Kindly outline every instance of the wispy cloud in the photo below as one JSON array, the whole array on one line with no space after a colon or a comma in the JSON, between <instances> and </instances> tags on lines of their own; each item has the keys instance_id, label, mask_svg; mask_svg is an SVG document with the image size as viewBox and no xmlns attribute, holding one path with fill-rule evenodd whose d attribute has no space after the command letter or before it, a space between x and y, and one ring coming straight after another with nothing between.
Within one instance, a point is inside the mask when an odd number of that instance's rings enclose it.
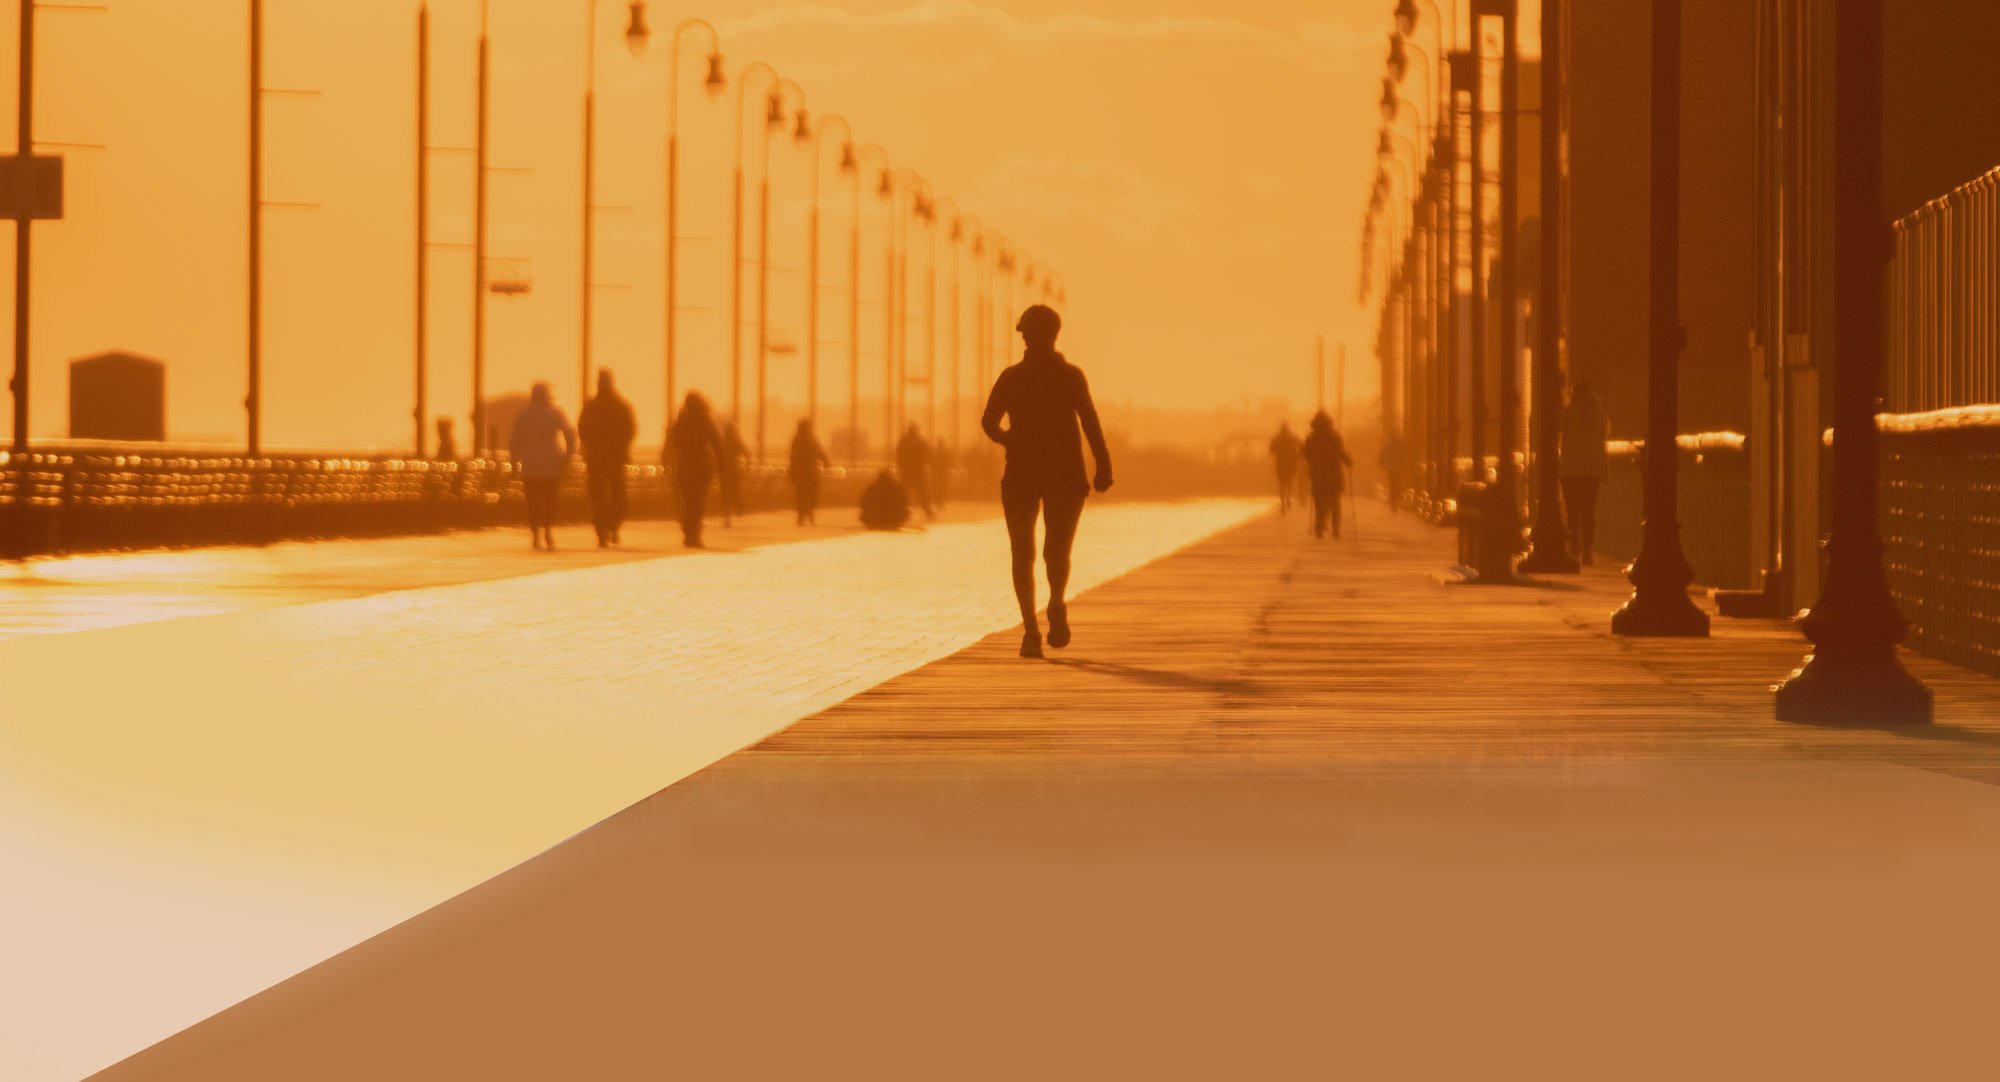
<instances>
[{"instance_id":1,"label":"wispy cloud","mask_svg":"<svg viewBox=\"0 0 2000 1082\"><path fill-rule=\"evenodd\" d=\"M1153 238L1174 219L1195 214L1199 209L1194 200L1172 191L1145 174L1113 162L1016 153L1005 158L979 182L970 202L997 219L1019 219L1030 215L1047 219L1084 218L1095 226L1129 239Z\"/></svg>"}]
</instances>

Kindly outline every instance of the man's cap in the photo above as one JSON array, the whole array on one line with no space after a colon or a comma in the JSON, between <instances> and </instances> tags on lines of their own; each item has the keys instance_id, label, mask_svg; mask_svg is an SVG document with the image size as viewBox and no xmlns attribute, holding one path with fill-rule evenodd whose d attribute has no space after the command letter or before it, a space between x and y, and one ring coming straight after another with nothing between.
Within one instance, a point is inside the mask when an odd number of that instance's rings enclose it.
<instances>
[{"instance_id":1,"label":"man's cap","mask_svg":"<svg viewBox=\"0 0 2000 1082\"><path fill-rule=\"evenodd\" d=\"M1059 332L1061 328L1061 318L1052 308L1041 304L1031 306L1024 311L1017 322L1016 330L1024 332L1037 331L1044 331L1051 334Z\"/></svg>"}]
</instances>

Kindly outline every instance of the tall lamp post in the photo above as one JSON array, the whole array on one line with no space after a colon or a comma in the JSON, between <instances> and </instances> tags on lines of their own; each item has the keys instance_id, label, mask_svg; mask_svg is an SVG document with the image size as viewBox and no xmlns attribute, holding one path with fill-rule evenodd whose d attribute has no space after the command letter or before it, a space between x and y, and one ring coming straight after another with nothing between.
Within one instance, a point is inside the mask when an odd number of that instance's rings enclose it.
<instances>
[{"instance_id":1,"label":"tall lamp post","mask_svg":"<svg viewBox=\"0 0 2000 1082\"><path fill-rule=\"evenodd\" d=\"M757 400L755 446L757 461L764 462L766 452L766 422L768 401L769 325L768 310L770 275L769 234L770 230L771 170L770 140L785 126L784 99L788 91L798 98L794 138L801 146L809 142L812 134L802 88L789 79L781 79L773 88L763 139L763 160L760 167L757 324Z\"/></svg>"},{"instance_id":2,"label":"tall lamp post","mask_svg":"<svg viewBox=\"0 0 2000 1082\"><path fill-rule=\"evenodd\" d=\"M880 160L880 184L876 195L885 200L893 200L893 185L887 153L878 145L866 144L854 149L856 167L850 174L852 199L850 233L849 403L850 466L859 466L861 440L859 422L860 357L859 334L861 298L861 249L862 229L861 196L863 164L872 158ZM883 350L886 368L889 344L885 337Z\"/></svg>"},{"instance_id":3,"label":"tall lamp post","mask_svg":"<svg viewBox=\"0 0 2000 1082\"><path fill-rule=\"evenodd\" d=\"M686 37L691 33L702 32L710 42L704 86L711 99L722 94L727 82L717 33L712 25L698 17L681 21L674 31L669 69L667 112L666 210L665 239L664 359L665 419L670 426L676 410L677 362L679 171L679 109L680 65Z\"/></svg>"},{"instance_id":4,"label":"tall lamp post","mask_svg":"<svg viewBox=\"0 0 2000 1082\"><path fill-rule=\"evenodd\" d=\"M818 416L819 390L819 336L818 332L821 223L821 182L825 156L823 141L828 128L837 124L842 132L840 167L843 173L854 176L858 187L858 165L851 126L843 116L829 114L822 117L814 130L811 199L809 213L807 271L807 414L816 421Z\"/></svg>"},{"instance_id":5,"label":"tall lamp post","mask_svg":"<svg viewBox=\"0 0 2000 1082\"><path fill-rule=\"evenodd\" d=\"M744 231L743 227L745 192L745 107L753 81L761 78L774 85L778 78L776 71L764 62L758 61L747 66L737 77L735 126L732 131L735 151L731 277L731 302L729 328L731 371L730 418L739 420L742 410L742 356ZM782 123L782 101L773 94L767 104L764 124ZM758 140L768 149L764 134Z\"/></svg>"},{"instance_id":6,"label":"tall lamp post","mask_svg":"<svg viewBox=\"0 0 2000 1082\"><path fill-rule=\"evenodd\" d=\"M963 451L963 386L960 349L963 255L962 244L966 234L965 225L966 217L954 199L942 197L937 202L950 205L948 241L952 274L948 305L950 314L946 332L948 339L947 358L950 370L950 398L952 405L952 429L951 444L954 457Z\"/></svg>"},{"instance_id":7,"label":"tall lamp post","mask_svg":"<svg viewBox=\"0 0 2000 1082\"><path fill-rule=\"evenodd\" d=\"M1481 538L1476 563L1480 582L1491 584L1515 583L1514 563L1520 549L1522 528L1519 503L1519 464L1514 443L1520 409L1517 327L1518 319L1518 73L1519 69L1518 0L1474 0L1474 17L1497 17L1501 23L1500 151L1499 252L1494 275L1498 292L1499 402L1494 476L1480 503ZM1475 74L1475 148L1480 140L1483 103L1483 76ZM1475 185L1483 196L1482 169L1476 156L1474 164ZM1475 66L1483 56L1483 37L1475 32ZM1474 276L1484 278L1483 259L1475 259ZM1484 199L1475 197L1475 216L1479 215ZM1476 239L1484 230L1475 224ZM1484 320L1482 310L1474 318Z\"/></svg>"},{"instance_id":8,"label":"tall lamp post","mask_svg":"<svg viewBox=\"0 0 2000 1082\"><path fill-rule=\"evenodd\" d=\"M1681 0L1654 0L1652 18L1651 266L1650 270L1648 426L1646 441L1645 514L1640 552L1628 572L1635 594L1611 617L1612 632L1626 636L1699 637L1709 634L1710 618L1687 596L1694 574L1681 547L1677 512L1679 360L1685 343L1679 308Z\"/></svg>"},{"instance_id":9,"label":"tall lamp post","mask_svg":"<svg viewBox=\"0 0 2000 1082\"><path fill-rule=\"evenodd\" d=\"M895 337L897 362L893 369L890 389L894 421L890 429L892 442L907 422L908 336L908 317L903 308L908 292L908 222L910 218L924 216L931 196L931 185L927 179L907 166L896 169L899 190L910 193L907 210L899 206L894 218L895 244L894 290L898 315L891 323Z\"/></svg>"},{"instance_id":10,"label":"tall lamp post","mask_svg":"<svg viewBox=\"0 0 2000 1082\"><path fill-rule=\"evenodd\" d=\"M595 195L595 145L597 18L599 0L585 0L588 8L586 54L586 72L583 121L580 303L580 373L579 402L588 400L591 390L594 239ZM630 0L625 40L635 56L644 52L649 34L644 18L645 0Z\"/></svg>"},{"instance_id":11,"label":"tall lamp post","mask_svg":"<svg viewBox=\"0 0 2000 1082\"><path fill-rule=\"evenodd\" d=\"M1560 353L1564 335L1563 255L1568 241L1565 202L1562 144L1566 127L1564 81L1567 15L1563 0L1542 0L1541 173L1540 197L1542 229L1540 287L1535 300L1539 336L1535 348L1534 380L1536 429L1537 496L1535 521L1530 536L1530 550L1521 565L1522 572L1572 574L1581 571L1562 512L1560 422L1563 406L1564 367Z\"/></svg>"},{"instance_id":12,"label":"tall lamp post","mask_svg":"<svg viewBox=\"0 0 2000 1082\"><path fill-rule=\"evenodd\" d=\"M1825 587L1801 625L1814 650L1802 667L1775 689L1777 719L1812 724L1878 726L1927 724L1933 719L1932 692L1902 667L1896 648L1908 629L1885 579L1879 521L1879 435L1874 414L1883 364L1885 279L1892 243L1882 192L1883 74L1883 0L1835 0L1833 100L1837 126L1833 233L1838 354L1835 364L1832 522Z\"/></svg>"},{"instance_id":13,"label":"tall lamp post","mask_svg":"<svg viewBox=\"0 0 2000 1082\"><path fill-rule=\"evenodd\" d=\"M476 48L475 129L474 137L473 292L471 363L472 395L471 414L473 455L476 459L488 446L485 417L484 375L485 369L487 210L489 184L490 26L488 0L481 0L479 32Z\"/></svg>"}]
</instances>

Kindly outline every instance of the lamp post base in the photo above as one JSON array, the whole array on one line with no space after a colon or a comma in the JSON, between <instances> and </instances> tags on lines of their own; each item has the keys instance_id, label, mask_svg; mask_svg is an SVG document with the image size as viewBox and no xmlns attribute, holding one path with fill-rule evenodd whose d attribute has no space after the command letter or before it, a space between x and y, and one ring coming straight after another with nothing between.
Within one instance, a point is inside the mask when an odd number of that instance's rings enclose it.
<instances>
[{"instance_id":1,"label":"lamp post base","mask_svg":"<svg viewBox=\"0 0 2000 1082\"><path fill-rule=\"evenodd\" d=\"M1710 617L1692 601L1684 589L1674 590L1640 590L1611 616L1611 629L1614 634L1629 637L1707 637L1710 633Z\"/></svg>"},{"instance_id":2,"label":"lamp post base","mask_svg":"<svg viewBox=\"0 0 2000 1082\"><path fill-rule=\"evenodd\" d=\"M1892 648L1815 650L1803 666L1774 688L1777 721L1820 726L1878 728L1926 725L1933 721L1933 693L1905 669Z\"/></svg>"},{"instance_id":3,"label":"lamp post base","mask_svg":"<svg viewBox=\"0 0 2000 1082\"><path fill-rule=\"evenodd\" d=\"M1581 574L1581 562L1567 551L1567 545L1558 546L1534 543L1527 557L1517 566L1520 572L1526 574Z\"/></svg>"}]
</instances>

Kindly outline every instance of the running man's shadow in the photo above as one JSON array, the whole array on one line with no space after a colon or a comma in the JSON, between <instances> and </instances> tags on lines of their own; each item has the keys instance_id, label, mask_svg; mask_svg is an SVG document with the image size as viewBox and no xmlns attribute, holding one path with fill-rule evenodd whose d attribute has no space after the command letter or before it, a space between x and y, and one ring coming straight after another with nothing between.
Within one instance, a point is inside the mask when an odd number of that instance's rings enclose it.
<instances>
[{"instance_id":1,"label":"running man's shadow","mask_svg":"<svg viewBox=\"0 0 2000 1082\"><path fill-rule=\"evenodd\" d=\"M1213 694L1244 695L1256 694L1244 681L1233 679L1216 680L1184 673L1124 665L1115 663L1068 658L1049 658L1050 664L1076 669L1083 672L1113 677L1168 690L1204 692Z\"/></svg>"}]
</instances>

